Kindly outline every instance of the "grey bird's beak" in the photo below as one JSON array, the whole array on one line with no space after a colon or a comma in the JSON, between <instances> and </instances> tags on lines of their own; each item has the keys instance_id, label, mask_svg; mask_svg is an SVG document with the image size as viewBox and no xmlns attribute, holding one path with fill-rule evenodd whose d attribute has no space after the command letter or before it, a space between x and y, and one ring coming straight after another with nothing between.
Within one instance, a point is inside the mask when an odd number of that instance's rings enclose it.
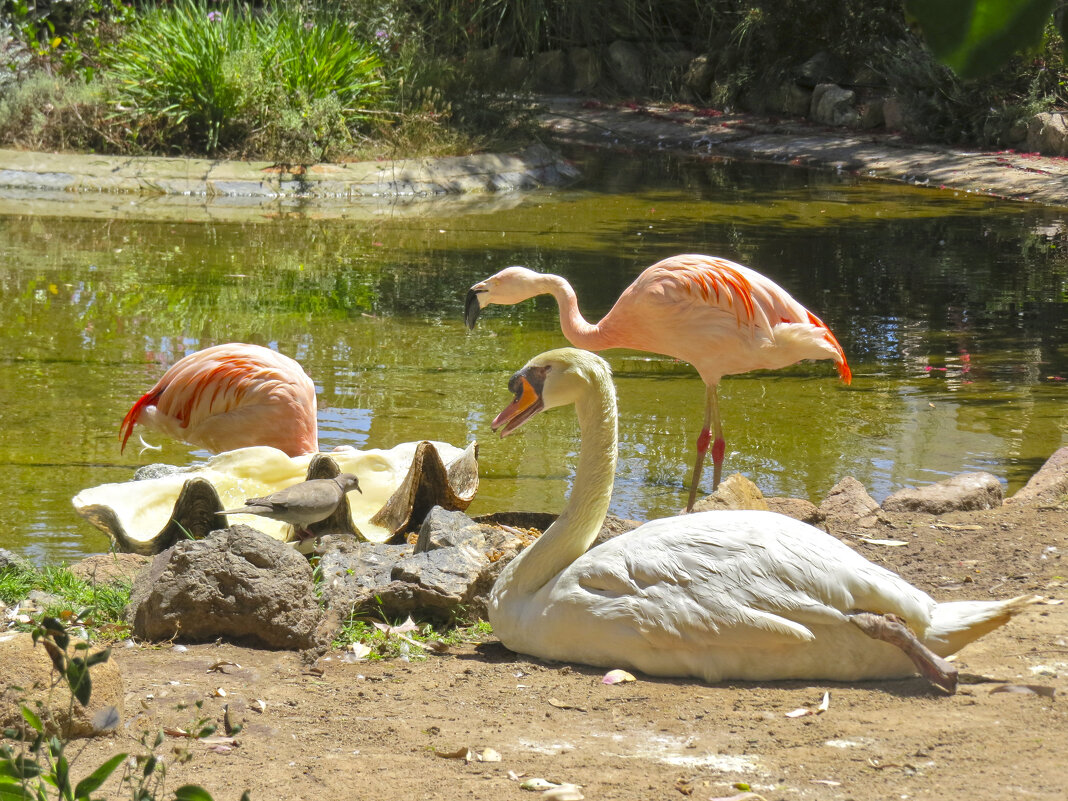
<instances>
[{"instance_id":1,"label":"grey bird's beak","mask_svg":"<svg viewBox=\"0 0 1068 801\"><path fill-rule=\"evenodd\" d=\"M487 290L478 288L479 285L476 285L468 291L465 303L465 309L464 316L466 325L468 329L473 330L475 326L481 310L481 304L479 299L479 295Z\"/></svg>"}]
</instances>

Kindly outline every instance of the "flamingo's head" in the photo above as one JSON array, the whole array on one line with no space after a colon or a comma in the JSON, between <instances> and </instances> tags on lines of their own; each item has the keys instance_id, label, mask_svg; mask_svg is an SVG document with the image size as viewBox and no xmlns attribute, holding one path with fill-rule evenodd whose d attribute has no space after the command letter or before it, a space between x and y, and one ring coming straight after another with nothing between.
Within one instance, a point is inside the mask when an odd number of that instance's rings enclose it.
<instances>
[{"instance_id":1,"label":"flamingo's head","mask_svg":"<svg viewBox=\"0 0 1068 801\"><path fill-rule=\"evenodd\" d=\"M473 285L468 291L465 304L465 321L468 328L473 330L481 310L490 304L511 305L522 301L542 292L541 285L542 275L522 266L510 266L490 277Z\"/></svg>"},{"instance_id":2,"label":"flamingo's head","mask_svg":"<svg viewBox=\"0 0 1068 801\"><path fill-rule=\"evenodd\" d=\"M543 353L533 358L509 380L509 387L515 398L490 424L494 432L499 429L502 438L512 433L532 417L544 410L576 403L589 396L592 387L602 388L604 392L612 394L611 369L602 358L590 352L574 348L562 348Z\"/></svg>"}]
</instances>

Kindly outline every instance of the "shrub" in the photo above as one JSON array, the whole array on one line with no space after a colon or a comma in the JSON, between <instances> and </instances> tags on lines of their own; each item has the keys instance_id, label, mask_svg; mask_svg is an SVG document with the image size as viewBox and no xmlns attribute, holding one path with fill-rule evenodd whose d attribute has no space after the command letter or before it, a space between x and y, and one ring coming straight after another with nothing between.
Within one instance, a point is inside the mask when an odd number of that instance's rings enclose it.
<instances>
[{"instance_id":1,"label":"shrub","mask_svg":"<svg viewBox=\"0 0 1068 801\"><path fill-rule=\"evenodd\" d=\"M209 7L199 0L177 0L172 5L153 8L131 26L126 35L104 50L102 62L116 81L113 109L142 141L153 138L166 147L211 153L241 147L248 136L282 148L353 130L365 121L382 92L381 63L373 47L354 38L349 28L336 17L307 14L287 5L258 15L247 7Z\"/></svg>"}]
</instances>

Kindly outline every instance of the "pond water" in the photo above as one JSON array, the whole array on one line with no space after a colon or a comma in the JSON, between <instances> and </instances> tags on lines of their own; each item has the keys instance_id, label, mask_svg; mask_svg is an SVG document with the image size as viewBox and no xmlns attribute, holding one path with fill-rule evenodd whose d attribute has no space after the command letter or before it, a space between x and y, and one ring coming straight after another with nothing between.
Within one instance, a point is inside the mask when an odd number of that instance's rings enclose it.
<instances>
[{"instance_id":1,"label":"pond water","mask_svg":"<svg viewBox=\"0 0 1068 801\"><path fill-rule=\"evenodd\" d=\"M725 378L720 394L728 451L724 475L742 471L767 494L820 499L844 475L857 477L877 500L904 486L933 482L962 471L987 470L1015 491L1068 437L1063 405L1068 384L1068 226L1067 211L913 188L796 168L576 151L585 178L573 187L461 204L425 203L387 213L251 215L243 222L112 219L80 215L79 198L69 198L69 216L12 213L0 216L0 455L0 546L47 564L108 550L108 539L74 514L69 498L87 486L129 479L138 465L158 460L184 465L208 454L147 434L163 451L119 453L118 425L130 405L181 355L223 341L266 343L300 360L319 387L321 446L387 447L420 438L481 443L481 487L470 514L502 510L558 511L569 487L578 443L573 413L550 412L503 442L492 435L488 423L509 401L507 378L534 354L564 344L551 297L485 310L474 333L462 327L462 305L467 286L512 263L561 274L573 282L587 318L597 320L644 267L676 252L710 253L745 263L776 280L831 327L847 353L855 381L844 387L829 361ZM611 511L645 520L681 510L703 411L703 385L690 366L648 354L608 351L620 395L621 459Z\"/></svg>"}]
</instances>

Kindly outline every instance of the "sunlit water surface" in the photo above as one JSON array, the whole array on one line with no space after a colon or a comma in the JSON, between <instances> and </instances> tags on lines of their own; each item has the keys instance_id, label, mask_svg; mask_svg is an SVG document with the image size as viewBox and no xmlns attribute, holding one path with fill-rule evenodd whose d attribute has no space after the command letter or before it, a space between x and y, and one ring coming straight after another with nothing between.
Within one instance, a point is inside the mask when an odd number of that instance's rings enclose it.
<instances>
[{"instance_id":1,"label":"sunlit water surface","mask_svg":"<svg viewBox=\"0 0 1068 801\"><path fill-rule=\"evenodd\" d=\"M675 252L711 253L742 262L772 277L830 325L848 355L855 381L844 387L829 361L726 378L720 390L728 453L725 474L742 471L767 494L820 499L842 476L855 475L879 501L897 488L933 482L962 471L992 471L1014 492L1066 438L1064 403L1068 377L1066 211L879 183L793 168L576 152L586 178L571 188L490 199L463 207L432 203L382 213L257 215L242 223L85 219L74 196L68 216L0 215L0 487L0 545L44 564L107 550L109 540L75 515L69 499L86 486L129 479L138 465L157 460L185 465L208 454L149 434L164 450L119 454L118 425L129 405L180 356L221 341L266 343L300 360L319 387L321 446L385 447L422 438L481 443L481 487L470 514L501 510L559 510L567 493L579 444L573 412L549 412L504 442L491 435L488 423L510 399L506 381L529 357L564 344L551 297L487 310L472 334L461 325L466 287L511 263L564 275L574 284L587 318L597 320L644 267ZM691 367L654 355L609 351L620 398L620 461L611 511L642 520L675 513L682 507L703 410L703 386Z\"/></svg>"}]
</instances>

